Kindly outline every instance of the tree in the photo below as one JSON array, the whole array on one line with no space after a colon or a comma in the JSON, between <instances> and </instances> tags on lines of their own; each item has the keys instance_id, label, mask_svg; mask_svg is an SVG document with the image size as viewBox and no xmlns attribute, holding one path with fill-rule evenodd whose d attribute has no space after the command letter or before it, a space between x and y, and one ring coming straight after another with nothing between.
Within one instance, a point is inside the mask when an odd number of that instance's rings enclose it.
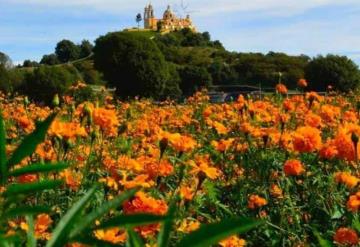
<instances>
[{"instance_id":1,"label":"tree","mask_svg":"<svg viewBox=\"0 0 360 247\"><path fill-rule=\"evenodd\" d=\"M140 29L140 22L142 21L142 17L140 13L138 13L136 17L136 21L138 25L138 29Z\"/></svg>"},{"instance_id":2,"label":"tree","mask_svg":"<svg viewBox=\"0 0 360 247\"><path fill-rule=\"evenodd\" d=\"M305 69L305 77L309 82L309 86L311 90L325 91L330 84L334 89L344 92L347 92L355 89L359 87L360 83L360 73L357 65L350 59L345 56L328 55L326 56L319 56L311 60Z\"/></svg>"},{"instance_id":3,"label":"tree","mask_svg":"<svg viewBox=\"0 0 360 247\"><path fill-rule=\"evenodd\" d=\"M35 61L27 60L26 59L23 63L22 67L38 67L39 65L39 63Z\"/></svg>"},{"instance_id":4,"label":"tree","mask_svg":"<svg viewBox=\"0 0 360 247\"><path fill-rule=\"evenodd\" d=\"M61 95L65 93L72 84L74 82L80 79L76 74L75 67L65 66L42 66L35 69L33 73L29 73L26 77L26 83L22 89L24 94L28 95L31 99L49 104L51 103L56 93L57 94Z\"/></svg>"},{"instance_id":5,"label":"tree","mask_svg":"<svg viewBox=\"0 0 360 247\"><path fill-rule=\"evenodd\" d=\"M8 71L2 63L0 63L0 91L2 91L8 93L10 90L10 80Z\"/></svg>"},{"instance_id":6,"label":"tree","mask_svg":"<svg viewBox=\"0 0 360 247\"><path fill-rule=\"evenodd\" d=\"M188 96L193 94L194 92L199 90L203 87L206 87L211 85L212 84L212 80L211 76L208 72L204 67L190 66L186 66L182 68L181 68L179 72L179 73L181 80L180 87L184 95Z\"/></svg>"},{"instance_id":7,"label":"tree","mask_svg":"<svg viewBox=\"0 0 360 247\"><path fill-rule=\"evenodd\" d=\"M80 58L84 58L89 56L89 54L90 56L93 50L93 46L94 47L92 43L91 45L91 42L87 40L83 40L80 45L79 47L80 51Z\"/></svg>"},{"instance_id":8,"label":"tree","mask_svg":"<svg viewBox=\"0 0 360 247\"><path fill-rule=\"evenodd\" d=\"M74 60L78 59L80 56L80 48L76 44L69 40L62 40L56 45L55 52L60 62L65 63Z\"/></svg>"},{"instance_id":9,"label":"tree","mask_svg":"<svg viewBox=\"0 0 360 247\"><path fill-rule=\"evenodd\" d=\"M137 35L130 32L119 32L115 33L110 33L95 40L94 57L95 68L102 72L105 78L111 86L116 87L118 95L123 97L140 95L148 97L161 98L164 94L166 88L171 81L169 69L168 65L165 60L163 54L152 40L143 36Z\"/></svg>"},{"instance_id":10,"label":"tree","mask_svg":"<svg viewBox=\"0 0 360 247\"><path fill-rule=\"evenodd\" d=\"M3 65L5 69L9 69L13 67L13 65L12 61L9 56L2 52L0 52L0 65Z\"/></svg>"},{"instance_id":11,"label":"tree","mask_svg":"<svg viewBox=\"0 0 360 247\"><path fill-rule=\"evenodd\" d=\"M40 63L40 64L51 65L55 65L60 63L60 62L56 54L51 54L47 55L44 55L41 60Z\"/></svg>"}]
</instances>

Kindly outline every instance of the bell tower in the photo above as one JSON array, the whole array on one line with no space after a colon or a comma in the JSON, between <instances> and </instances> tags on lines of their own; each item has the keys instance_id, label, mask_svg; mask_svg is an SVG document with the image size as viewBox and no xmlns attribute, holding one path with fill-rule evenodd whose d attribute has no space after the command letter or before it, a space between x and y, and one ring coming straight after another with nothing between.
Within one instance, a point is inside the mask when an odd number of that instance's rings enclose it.
<instances>
[{"instance_id":1,"label":"bell tower","mask_svg":"<svg viewBox=\"0 0 360 247\"><path fill-rule=\"evenodd\" d=\"M154 28L152 26L154 21L153 20L155 19L154 14L154 10L152 5L150 3L149 5L145 7L144 12L144 28L146 29L150 29Z\"/></svg>"}]
</instances>

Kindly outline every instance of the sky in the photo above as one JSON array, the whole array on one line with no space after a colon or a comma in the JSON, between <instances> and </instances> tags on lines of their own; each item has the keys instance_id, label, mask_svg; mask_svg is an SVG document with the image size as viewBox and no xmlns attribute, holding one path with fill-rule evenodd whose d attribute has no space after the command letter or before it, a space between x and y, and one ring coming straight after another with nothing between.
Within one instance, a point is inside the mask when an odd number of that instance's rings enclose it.
<instances>
[{"instance_id":1,"label":"sky","mask_svg":"<svg viewBox=\"0 0 360 247\"><path fill-rule=\"evenodd\" d=\"M151 2L155 9L155 15L160 18L169 3L174 11L181 16L190 14L199 32L209 31L213 40L220 40L228 50L240 52L259 52L266 53L270 51L283 52L293 55L305 54L310 56L325 55L329 53L348 56L360 66L360 0L191 0L152 0ZM145 6L150 0L0 0L0 51L8 54L15 63L20 63L26 59L39 61L43 55L53 53L56 43L63 39L69 39L77 43L84 39L93 41L98 37L112 31L117 31L130 27L136 26L135 17L137 13L142 13Z\"/></svg>"}]
</instances>

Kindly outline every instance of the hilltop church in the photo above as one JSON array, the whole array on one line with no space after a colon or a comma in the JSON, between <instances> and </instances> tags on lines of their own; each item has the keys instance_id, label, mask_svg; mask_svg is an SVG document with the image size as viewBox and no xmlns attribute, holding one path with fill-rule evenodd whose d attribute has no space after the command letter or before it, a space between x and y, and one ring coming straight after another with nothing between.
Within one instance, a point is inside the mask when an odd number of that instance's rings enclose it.
<instances>
[{"instance_id":1,"label":"hilltop church","mask_svg":"<svg viewBox=\"0 0 360 247\"><path fill-rule=\"evenodd\" d=\"M181 18L178 18L173 12L170 7L171 6L168 6L163 15L162 19L159 19L155 18L153 6L150 3L149 5L145 7L144 14L144 28L150 30L155 30L153 31L159 30L163 32L166 32L180 30L186 28L188 28L195 32L196 30L189 15L187 15L185 19Z\"/></svg>"}]
</instances>

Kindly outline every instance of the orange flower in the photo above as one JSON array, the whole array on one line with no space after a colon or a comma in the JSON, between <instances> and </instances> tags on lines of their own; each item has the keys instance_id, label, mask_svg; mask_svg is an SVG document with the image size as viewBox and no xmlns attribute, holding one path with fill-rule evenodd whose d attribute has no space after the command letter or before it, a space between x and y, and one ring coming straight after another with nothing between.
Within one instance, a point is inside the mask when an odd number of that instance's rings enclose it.
<instances>
[{"instance_id":1,"label":"orange flower","mask_svg":"<svg viewBox=\"0 0 360 247\"><path fill-rule=\"evenodd\" d=\"M159 139L162 140L168 140L169 144L176 150L180 152L189 152L193 150L196 147L197 143L192 137L188 136L183 136L178 133L171 133L167 132L163 131L165 132L160 133Z\"/></svg>"},{"instance_id":2,"label":"orange flower","mask_svg":"<svg viewBox=\"0 0 360 247\"><path fill-rule=\"evenodd\" d=\"M84 127L81 127L79 123L67 122L63 122L56 120L51 124L51 126L48 132L50 136L56 136L60 138L64 138L66 140L73 140L77 137L85 137L88 135L87 134Z\"/></svg>"},{"instance_id":3,"label":"orange flower","mask_svg":"<svg viewBox=\"0 0 360 247\"><path fill-rule=\"evenodd\" d=\"M322 144L321 136L321 132L317 129L312 127L301 127L297 129L293 136L293 142L294 150L300 152L312 152L316 151L320 149Z\"/></svg>"},{"instance_id":4,"label":"orange flower","mask_svg":"<svg viewBox=\"0 0 360 247\"><path fill-rule=\"evenodd\" d=\"M235 139L231 138L227 140L222 139L224 140L216 141L212 141L211 144L216 150L220 152L224 152L228 150L231 146L233 144L234 140Z\"/></svg>"},{"instance_id":5,"label":"orange flower","mask_svg":"<svg viewBox=\"0 0 360 247\"><path fill-rule=\"evenodd\" d=\"M249 197L248 204L248 208L253 209L254 209L267 205L267 203L268 203L266 199L261 197L257 195L252 195Z\"/></svg>"},{"instance_id":6,"label":"orange flower","mask_svg":"<svg viewBox=\"0 0 360 247\"><path fill-rule=\"evenodd\" d=\"M192 200L194 195L193 193L194 193L191 187L185 186L181 186L180 191L180 196L186 200L190 201Z\"/></svg>"},{"instance_id":7,"label":"orange flower","mask_svg":"<svg viewBox=\"0 0 360 247\"><path fill-rule=\"evenodd\" d=\"M60 173L60 177L64 178L65 182L65 184L69 186L72 190L77 190L81 183L81 180L82 174L77 172L72 171L69 169L67 169Z\"/></svg>"},{"instance_id":8,"label":"orange flower","mask_svg":"<svg viewBox=\"0 0 360 247\"><path fill-rule=\"evenodd\" d=\"M307 79L299 79L297 83L298 86L303 88L307 87L308 83L306 80Z\"/></svg>"},{"instance_id":9,"label":"orange flower","mask_svg":"<svg viewBox=\"0 0 360 247\"><path fill-rule=\"evenodd\" d=\"M297 176L304 172L305 170L302 163L298 160L292 159L294 160L289 160L285 162L284 167L285 168L283 168L286 175L287 176Z\"/></svg>"},{"instance_id":10,"label":"orange flower","mask_svg":"<svg viewBox=\"0 0 360 247\"><path fill-rule=\"evenodd\" d=\"M210 160L208 156L197 156L193 162L192 159L189 163L192 168L192 169L190 172L190 174L196 175L200 173L201 173L205 174L208 178L212 179L216 179L217 178L221 175L221 171L218 169L209 165L210 164Z\"/></svg>"},{"instance_id":11,"label":"orange flower","mask_svg":"<svg viewBox=\"0 0 360 247\"><path fill-rule=\"evenodd\" d=\"M215 121L213 124L213 126L216 130L219 135L223 134L227 134L229 131L222 123Z\"/></svg>"},{"instance_id":12,"label":"orange flower","mask_svg":"<svg viewBox=\"0 0 360 247\"><path fill-rule=\"evenodd\" d=\"M181 223L177 230L184 233L189 233L196 230L200 227L200 222L196 220L195 221L193 220L184 219Z\"/></svg>"},{"instance_id":13,"label":"orange flower","mask_svg":"<svg viewBox=\"0 0 360 247\"><path fill-rule=\"evenodd\" d=\"M104 132L106 135L111 136L115 136L117 133L117 128L119 125L119 123L115 110L108 110L104 108L95 108L92 115L94 123L100 127Z\"/></svg>"},{"instance_id":14,"label":"orange flower","mask_svg":"<svg viewBox=\"0 0 360 247\"><path fill-rule=\"evenodd\" d=\"M113 228L104 230L98 230L94 231L94 234L97 239L101 240L115 244L124 243L126 240L126 232L116 227L117 228Z\"/></svg>"},{"instance_id":15,"label":"orange flower","mask_svg":"<svg viewBox=\"0 0 360 247\"><path fill-rule=\"evenodd\" d=\"M35 174L25 174L18 177L18 182L21 183L29 183L34 182L38 180L38 176Z\"/></svg>"},{"instance_id":16,"label":"orange flower","mask_svg":"<svg viewBox=\"0 0 360 247\"><path fill-rule=\"evenodd\" d=\"M37 216L35 224L35 236L38 238L50 240L50 235L51 234L47 233L47 230L52 223L53 222L49 215L45 214L41 214Z\"/></svg>"},{"instance_id":17,"label":"orange flower","mask_svg":"<svg viewBox=\"0 0 360 247\"><path fill-rule=\"evenodd\" d=\"M337 156L338 155L338 151L335 145L333 145L333 142L329 142L325 144L324 144L322 148L320 149L319 154L321 158L326 159L331 159Z\"/></svg>"},{"instance_id":18,"label":"orange flower","mask_svg":"<svg viewBox=\"0 0 360 247\"><path fill-rule=\"evenodd\" d=\"M347 202L347 206L348 210L353 212L357 212L360 206L360 192L357 192L355 195L351 195L348 200Z\"/></svg>"},{"instance_id":19,"label":"orange flower","mask_svg":"<svg viewBox=\"0 0 360 247\"><path fill-rule=\"evenodd\" d=\"M360 179L359 179L356 177L351 175L350 173L346 172L338 172L335 174L335 178L336 182L340 183L344 183L348 188L352 188L356 186L359 183Z\"/></svg>"},{"instance_id":20,"label":"orange flower","mask_svg":"<svg viewBox=\"0 0 360 247\"><path fill-rule=\"evenodd\" d=\"M334 241L342 245L347 245L354 246L358 244L359 242L358 234L352 229L344 227L342 227L337 230L334 236Z\"/></svg>"},{"instance_id":21,"label":"orange flower","mask_svg":"<svg viewBox=\"0 0 360 247\"><path fill-rule=\"evenodd\" d=\"M223 247L242 247L246 246L246 242L245 240L240 238L236 236L232 236L228 238L219 242L219 245Z\"/></svg>"},{"instance_id":22,"label":"orange flower","mask_svg":"<svg viewBox=\"0 0 360 247\"><path fill-rule=\"evenodd\" d=\"M278 198L283 198L283 192L281 188L277 185L276 184L272 184L270 188L270 193L273 197Z\"/></svg>"},{"instance_id":23,"label":"orange flower","mask_svg":"<svg viewBox=\"0 0 360 247\"><path fill-rule=\"evenodd\" d=\"M287 94L288 90L286 86L284 84L280 83L276 85L276 91L281 94Z\"/></svg>"},{"instance_id":24,"label":"orange flower","mask_svg":"<svg viewBox=\"0 0 360 247\"><path fill-rule=\"evenodd\" d=\"M123 209L125 214L130 214L147 213L157 215L164 215L167 213L168 207L165 201L155 199L147 195L143 192L138 192L135 197L135 198L129 201L124 204ZM134 229L139 232L144 236L152 235L160 229L160 224L150 224L150 225L138 227Z\"/></svg>"}]
</instances>

